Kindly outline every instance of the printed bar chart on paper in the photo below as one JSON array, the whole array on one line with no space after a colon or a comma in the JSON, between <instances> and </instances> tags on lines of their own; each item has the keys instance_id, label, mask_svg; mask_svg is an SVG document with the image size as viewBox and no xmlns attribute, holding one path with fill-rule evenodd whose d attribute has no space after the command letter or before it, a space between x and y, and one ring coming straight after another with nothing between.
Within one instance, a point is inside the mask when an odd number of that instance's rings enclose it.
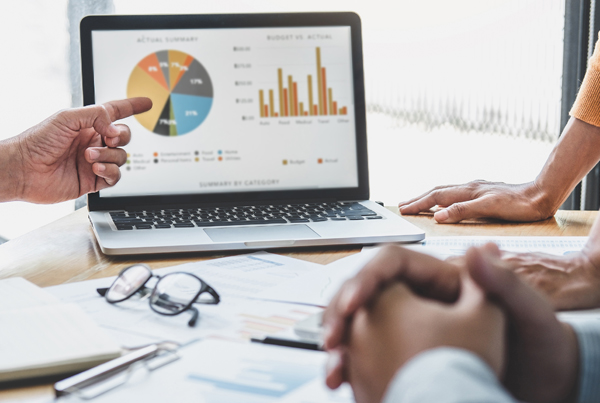
<instances>
[{"instance_id":1,"label":"printed bar chart on paper","mask_svg":"<svg viewBox=\"0 0 600 403\"><path fill-rule=\"evenodd\" d=\"M129 78L127 89L127 97L149 97L154 104L150 111L135 116L139 123L153 133L165 136L177 136L186 134L200 126L210 112L213 101L213 87L209 74L199 61L186 53L174 50L163 50L148 55L135 66Z\"/></svg>"},{"instance_id":2,"label":"printed bar chart on paper","mask_svg":"<svg viewBox=\"0 0 600 403\"><path fill-rule=\"evenodd\" d=\"M316 71L306 76L307 93L299 95L298 90L298 81L291 75L285 75L283 68L277 68L277 89L259 90L259 110L261 118L284 117L340 115L348 115L347 106L340 107L334 99L333 88L328 86L327 68L322 64L320 47L316 47L315 51L316 61Z\"/></svg>"},{"instance_id":3,"label":"printed bar chart on paper","mask_svg":"<svg viewBox=\"0 0 600 403\"><path fill-rule=\"evenodd\" d=\"M275 348L266 346L231 344L212 340L204 343L210 346L210 356L216 356L218 361L211 360L211 365L200 365L193 369L187 376L188 380L199 383L202 391L206 391L202 396L209 402L252 402L256 401L269 402L276 398L281 398L292 393L321 375L324 354L294 349ZM227 356L227 360L218 359Z\"/></svg>"}]
</instances>

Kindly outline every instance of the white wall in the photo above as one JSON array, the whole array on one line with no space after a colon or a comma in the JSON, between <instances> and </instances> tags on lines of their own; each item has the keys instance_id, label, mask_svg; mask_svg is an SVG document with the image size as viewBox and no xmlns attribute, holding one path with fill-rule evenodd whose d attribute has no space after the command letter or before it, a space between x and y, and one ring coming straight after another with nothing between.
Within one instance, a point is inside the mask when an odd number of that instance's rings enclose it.
<instances>
[{"instance_id":1,"label":"white wall","mask_svg":"<svg viewBox=\"0 0 600 403\"><path fill-rule=\"evenodd\" d=\"M0 26L0 46L3 55L0 64L0 84L2 89L0 99L0 109L3 113L0 140L16 135L44 119L55 112L70 106L70 92L68 80L67 48L68 44L67 23L67 0L27 0L25 1L3 1L0 6L0 13L3 17ZM20 202L0 203L0 236L12 238L55 220L73 211L73 201L50 206L29 204Z\"/></svg>"}]
</instances>

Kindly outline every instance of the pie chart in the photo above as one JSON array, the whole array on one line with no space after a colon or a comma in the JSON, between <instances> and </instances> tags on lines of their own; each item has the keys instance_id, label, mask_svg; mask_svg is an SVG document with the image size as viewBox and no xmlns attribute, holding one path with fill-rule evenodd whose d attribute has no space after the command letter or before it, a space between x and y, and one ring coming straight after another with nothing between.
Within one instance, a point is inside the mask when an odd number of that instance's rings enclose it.
<instances>
[{"instance_id":1,"label":"pie chart","mask_svg":"<svg viewBox=\"0 0 600 403\"><path fill-rule=\"evenodd\" d=\"M213 100L213 86L207 71L200 62L188 54L177 50L162 50L151 54L142 59L134 68L129 78L127 89L127 97L147 97L152 100L153 106L151 110L134 116L143 127L156 134L164 136L180 136L191 132L203 123L210 111Z\"/></svg>"}]
</instances>

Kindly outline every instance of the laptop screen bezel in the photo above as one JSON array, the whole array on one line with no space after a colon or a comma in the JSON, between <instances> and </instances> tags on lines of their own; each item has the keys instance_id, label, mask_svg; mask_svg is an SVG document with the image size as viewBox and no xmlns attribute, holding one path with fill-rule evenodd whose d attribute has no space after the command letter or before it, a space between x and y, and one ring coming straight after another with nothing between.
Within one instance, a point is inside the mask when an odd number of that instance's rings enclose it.
<instances>
[{"instance_id":1,"label":"laptop screen bezel","mask_svg":"<svg viewBox=\"0 0 600 403\"><path fill-rule=\"evenodd\" d=\"M268 28L273 27L293 27L346 26L350 27L354 92L356 151L358 186L347 188L335 188L300 190L269 191L171 195L108 197L100 197L98 192L88 194L88 207L90 211L116 210L144 206L182 206L214 204L247 203L266 201L351 200L365 200L369 198L368 170L363 60L360 16L351 12L334 12L330 13L300 13L193 15L119 15L86 16L80 23L83 96L84 105L90 105L95 103L92 37L92 31L186 29Z\"/></svg>"}]
</instances>

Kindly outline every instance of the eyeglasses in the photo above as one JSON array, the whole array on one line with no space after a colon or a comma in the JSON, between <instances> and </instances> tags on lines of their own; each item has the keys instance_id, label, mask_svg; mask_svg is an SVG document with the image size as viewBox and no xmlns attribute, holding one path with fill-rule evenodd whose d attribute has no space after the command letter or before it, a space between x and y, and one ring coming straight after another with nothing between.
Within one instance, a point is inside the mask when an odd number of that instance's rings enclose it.
<instances>
[{"instance_id":1,"label":"eyeglasses","mask_svg":"<svg viewBox=\"0 0 600 403\"><path fill-rule=\"evenodd\" d=\"M177 315L189 309L193 315L188 324L191 327L195 326L200 312L191 305L195 303L206 304L217 304L221 301L218 293L211 287L198 277L190 273L176 272L161 276L154 275L149 267L144 264L136 264L123 269L110 288L98 288L97 292L111 304L122 302L139 293L145 298L149 297L149 304L151 309L158 314L172 316ZM152 277L158 279L153 288L145 286Z\"/></svg>"}]
</instances>

